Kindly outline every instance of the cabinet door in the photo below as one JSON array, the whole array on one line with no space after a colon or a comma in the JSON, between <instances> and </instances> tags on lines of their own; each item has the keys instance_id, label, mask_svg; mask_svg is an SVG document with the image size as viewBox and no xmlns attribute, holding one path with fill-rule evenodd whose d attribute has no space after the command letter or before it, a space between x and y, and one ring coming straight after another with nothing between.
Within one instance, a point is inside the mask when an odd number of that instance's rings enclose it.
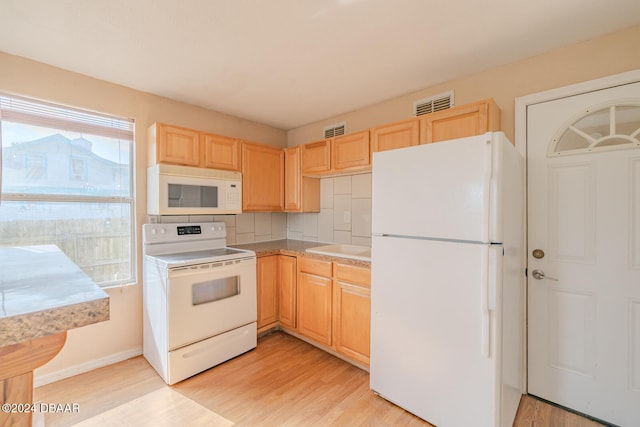
<instances>
[{"instance_id":1,"label":"cabinet door","mask_svg":"<svg viewBox=\"0 0 640 427\"><path fill-rule=\"evenodd\" d=\"M494 102L491 99L437 112L426 115L421 121L421 143L429 143L483 134L489 131L499 130L500 113Z\"/></svg>"},{"instance_id":2,"label":"cabinet door","mask_svg":"<svg viewBox=\"0 0 640 427\"><path fill-rule=\"evenodd\" d=\"M301 150L300 146L285 149L285 210L288 212L320 212L320 178L303 177L301 173Z\"/></svg>"},{"instance_id":3,"label":"cabinet door","mask_svg":"<svg viewBox=\"0 0 640 427\"><path fill-rule=\"evenodd\" d=\"M241 143L240 140L224 136L206 133L201 134L204 157L203 166L208 168L228 170L236 171L240 171L241 148L240 150Z\"/></svg>"},{"instance_id":4,"label":"cabinet door","mask_svg":"<svg viewBox=\"0 0 640 427\"><path fill-rule=\"evenodd\" d=\"M332 161L333 169L337 171L343 171L347 170L369 168L371 165L371 152L370 145L369 130L335 137L332 144Z\"/></svg>"},{"instance_id":5,"label":"cabinet door","mask_svg":"<svg viewBox=\"0 0 640 427\"><path fill-rule=\"evenodd\" d=\"M281 325L287 328L296 330L296 306L297 262L296 257L283 255L279 255L278 258L278 318Z\"/></svg>"},{"instance_id":6,"label":"cabinet door","mask_svg":"<svg viewBox=\"0 0 640 427\"><path fill-rule=\"evenodd\" d=\"M332 280L329 276L331 275L331 262L303 259L300 260L300 272L298 276L298 305L297 309L298 323L298 331L302 334L322 344L330 346L332 342ZM327 276L322 276L312 273L321 271L328 271Z\"/></svg>"},{"instance_id":7,"label":"cabinet door","mask_svg":"<svg viewBox=\"0 0 640 427\"><path fill-rule=\"evenodd\" d=\"M284 207L284 150L264 145L249 143L244 142L242 146L242 157L243 211L282 211Z\"/></svg>"},{"instance_id":8,"label":"cabinet door","mask_svg":"<svg viewBox=\"0 0 640 427\"><path fill-rule=\"evenodd\" d=\"M331 171L331 139L301 145L301 162L302 174L311 174Z\"/></svg>"},{"instance_id":9,"label":"cabinet door","mask_svg":"<svg viewBox=\"0 0 640 427\"><path fill-rule=\"evenodd\" d=\"M259 333L274 326L278 319L277 300L277 288L278 256L273 255L271 256L261 257L257 259L257 299L258 303L257 312L258 317L257 322L257 327Z\"/></svg>"},{"instance_id":10,"label":"cabinet door","mask_svg":"<svg viewBox=\"0 0 640 427\"><path fill-rule=\"evenodd\" d=\"M371 135L372 151L377 152L418 145L420 141L419 137L420 127L419 119L418 118L382 126L376 127L371 130Z\"/></svg>"},{"instance_id":11,"label":"cabinet door","mask_svg":"<svg viewBox=\"0 0 640 427\"><path fill-rule=\"evenodd\" d=\"M290 211L299 211L301 208L301 181L300 146L285 149L285 210Z\"/></svg>"},{"instance_id":12,"label":"cabinet door","mask_svg":"<svg viewBox=\"0 0 640 427\"><path fill-rule=\"evenodd\" d=\"M334 346L337 351L361 363L368 365L370 356L370 268L365 268L345 265L335 264L334 276L335 280L334 291Z\"/></svg>"},{"instance_id":13,"label":"cabinet door","mask_svg":"<svg viewBox=\"0 0 640 427\"><path fill-rule=\"evenodd\" d=\"M200 160L199 132L194 130L158 123L155 124L156 140L156 161L159 163L173 164L191 166L199 166ZM150 140L149 143L154 143Z\"/></svg>"}]
</instances>

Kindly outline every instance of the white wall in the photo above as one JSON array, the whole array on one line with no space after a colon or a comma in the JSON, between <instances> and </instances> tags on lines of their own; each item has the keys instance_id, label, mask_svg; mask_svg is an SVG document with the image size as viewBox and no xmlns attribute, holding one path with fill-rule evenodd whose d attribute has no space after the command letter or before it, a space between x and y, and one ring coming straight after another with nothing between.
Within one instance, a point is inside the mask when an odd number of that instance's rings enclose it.
<instances>
[{"instance_id":1,"label":"white wall","mask_svg":"<svg viewBox=\"0 0 640 427\"><path fill-rule=\"evenodd\" d=\"M502 111L502 129L510 140L514 140L515 131L514 110L515 98L530 94L640 68L640 25L628 29L590 40L561 48L517 62L490 69L483 72L448 81L391 99L357 110L334 116L287 131L288 147L322 139L323 127L346 120L348 133L355 132L375 126L410 118L413 113L413 101L445 92L451 90L455 90L455 104L460 105L488 98L493 98Z\"/></svg>"}]
</instances>

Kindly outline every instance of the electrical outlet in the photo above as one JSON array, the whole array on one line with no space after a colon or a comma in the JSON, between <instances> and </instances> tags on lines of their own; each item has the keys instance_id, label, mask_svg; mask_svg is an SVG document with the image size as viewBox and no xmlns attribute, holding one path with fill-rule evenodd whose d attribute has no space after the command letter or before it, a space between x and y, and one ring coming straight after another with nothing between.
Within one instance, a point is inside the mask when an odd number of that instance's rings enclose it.
<instances>
[{"instance_id":1,"label":"electrical outlet","mask_svg":"<svg viewBox=\"0 0 640 427\"><path fill-rule=\"evenodd\" d=\"M344 211L343 214L343 222L349 224L351 221L351 215L350 211Z\"/></svg>"}]
</instances>

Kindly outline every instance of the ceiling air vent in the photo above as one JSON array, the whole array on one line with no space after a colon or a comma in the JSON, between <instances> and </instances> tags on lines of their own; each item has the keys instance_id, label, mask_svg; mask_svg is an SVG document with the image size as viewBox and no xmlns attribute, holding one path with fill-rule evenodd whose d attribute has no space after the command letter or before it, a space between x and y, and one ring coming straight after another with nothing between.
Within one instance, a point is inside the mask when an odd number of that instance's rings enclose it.
<instances>
[{"instance_id":1,"label":"ceiling air vent","mask_svg":"<svg viewBox=\"0 0 640 427\"><path fill-rule=\"evenodd\" d=\"M328 126L323 129L325 139L331 138L337 136L344 135L346 132L346 122L347 121L331 125Z\"/></svg>"},{"instance_id":2,"label":"ceiling air vent","mask_svg":"<svg viewBox=\"0 0 640 427\"><path fill-rule=\"evenodd\" d=\"M414 101L414 116L418 116L450 108L454 106L454 95L453 90L449 92L445 93L422 99Z\"/></svg>"}]
</instances>

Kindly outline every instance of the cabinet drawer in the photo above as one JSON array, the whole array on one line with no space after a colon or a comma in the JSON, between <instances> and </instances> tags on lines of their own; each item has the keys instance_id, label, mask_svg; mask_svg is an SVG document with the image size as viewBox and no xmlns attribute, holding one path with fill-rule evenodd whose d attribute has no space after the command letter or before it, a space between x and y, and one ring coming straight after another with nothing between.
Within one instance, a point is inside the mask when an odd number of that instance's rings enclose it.
<instances>
[{"instance_id":1,"label":"cabinet drawer","mask_svg":"<svg viewBox=\"0 0 640 427\"><path fill-rule=\"evenodd\" d=\"M332 277L332 264L330 261L326 261L302 257L300 260L300 271L330 278Z\"/></svg>"},{"instance_id":2,"label":"cabinet drawer","mask_svg":"<svg viewBox=\"0 0 640 427\"><path fill-rule=\"evenodd\" d=\"M371 272L370 268L354 266L350 265L336 263L335 268L334 275L337 281L346 282L356 284L367 287L370 287L370 282Z\"/></svg>"}]
</instances>

